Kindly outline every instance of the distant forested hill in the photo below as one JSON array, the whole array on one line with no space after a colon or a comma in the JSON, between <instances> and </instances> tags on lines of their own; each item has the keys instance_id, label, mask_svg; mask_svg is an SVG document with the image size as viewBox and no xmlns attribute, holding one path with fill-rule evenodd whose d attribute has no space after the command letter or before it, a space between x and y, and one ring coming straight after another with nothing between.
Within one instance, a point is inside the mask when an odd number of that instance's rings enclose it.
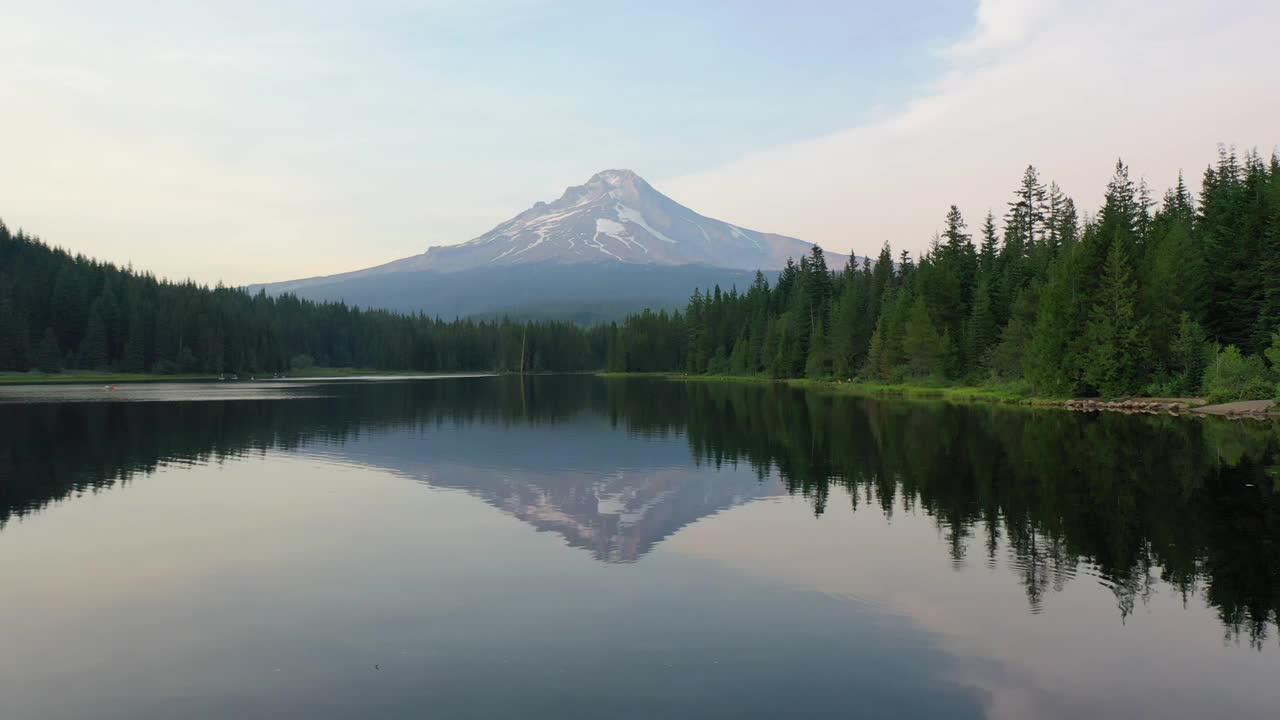
<instances>
[{"instance_id":1,"label":"distant forested hill","mask_svg":"<svg viewBox=\"0 0 1280 720\"><path fill-rule=\"evenodd\" d=\"M12 233L0 222L0 370L57 372L66 369L200 373L271 372L313 362L324 365L427 371L494 370L582 370L599 368L603 362L604 328L590 330L562 320L537 322L450 320L380 310L366 311L340 303L305 301L289 295L274 297L231 288L159 281L153 276L57 250L22 232Z\"/></svg>"}]
</instances>

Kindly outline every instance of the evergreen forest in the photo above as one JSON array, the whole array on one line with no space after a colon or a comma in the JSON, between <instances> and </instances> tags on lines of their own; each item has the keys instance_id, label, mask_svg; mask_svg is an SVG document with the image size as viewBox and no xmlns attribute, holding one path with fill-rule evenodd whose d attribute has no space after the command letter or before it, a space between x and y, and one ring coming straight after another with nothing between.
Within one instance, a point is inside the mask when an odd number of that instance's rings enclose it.
<instances>
[{"instance_id":1,"label":"evergreen forest","mask_svg":"<svg viewBox=\"0 0 1280 720\"><path fill-rule=\"evenodd\" d=\"M885 245L875 260L867 258L840 269L828 268L820 247L785 268L772 287L760 273L751 288L695 290L684 315L640 314L610 328L605 363L614 371L650 371L680 367L684 372L938 385L1006 385L1036 396L1182 396L1204 392L1221 399L1271 398L1280 372L1280 157L1221 149L1216 164L1205 170L1198 194L1181 178L1158 202L1122 161L1117 163L1097 213L1084 212L1054 183L1045 184L1034 167L1028 167L999 218L990 211L974 226L952 205L927 251L918 259Z\"/></svg>"},{"instance_id":2,"label":"evergreen forest","mask_svg":"<svg viewBox=\"0 0 1280 720\"><path fill-rule=\"evenodd\" d=\"M169 374L274 373L320 366L436 372L483 371L578 371L599 369L603 356L605 328L585 329L570 322L444 319L301 300L291 295L248 294L241 289L162 281L151 275L69 254L0 224L0 370L58 372L67 369Z\"/></svg>"}]
</instances>

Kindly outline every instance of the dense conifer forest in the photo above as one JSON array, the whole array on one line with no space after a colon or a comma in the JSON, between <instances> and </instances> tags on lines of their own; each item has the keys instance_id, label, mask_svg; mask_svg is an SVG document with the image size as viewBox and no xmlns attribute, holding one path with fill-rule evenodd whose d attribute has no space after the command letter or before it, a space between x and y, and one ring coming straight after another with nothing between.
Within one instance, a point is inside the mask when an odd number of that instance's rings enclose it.
<instances>
[{"instance_id":1,"label":"dense conifer forest","mask_svg":"<svg viewBox=\"0 0 1280 720\"><path fill-rule=\"evenodd\" d=\"M642 312L613 325L585 328L571 323L435 318L248 293L241 289L172 282L68 253L0 224L0 370L57 372L67 369L168 373L278 372L310 365L425 371L655 371L821 378L889 383L1002 385L1040 396L1209 395L1223 400L1276 396L1280 370L1280 157L1222 149L1195 194L1180 177L1160 201L1118 161L1100 209L1091 216L1029 166L999 219L990 211L973 227L953 205L927 252L917 259L884 245L877 259L829 269L820 248L786 267L772 287L761 273L749 288L695 290L685 312Z\"/></svg>"},{"instance_id":2,"label":"dense conifer forest","mask_svg":"<svg viewBox=\"0 0 1280 720\"><path fill-rule=\"evenodd\" d=\"M1029 166L1000 219L989 211L973 228L954 205L946 214L942 231L918 260L885 245L877 258L834 271L826 266L821 248L787 266L772 288L761 275L750 288L695 292L684 315L642 314L610 328L606 362L611 370L646 371L677 367L691 373L740 374L926 384L1008 384L1035 395L1184 395L1205 392L1225 400L1274 397L1280 364L1280 157L1222 149L1217 163L1205 171L1198 195L1180 178L1160 201L1118 161L1097 214L1085 214L1054 184L1045 185L1035 168Z\"/></svg>"},{"instance_id":3,"label":"dense conifer forest","mask_svg":"<svg viewBox=\"0 0 1280 720\"><path fill-rule=\"evenodd\" d=\"M349 307L340 303L316 303L289 296L250 295L240 289L158 281L154 276L72 255L0 225L0 370L59 372L65 369L204 374L280 372L312 365L440 372L478 370L574 371L599 369L603 357L604 329L586 330L572 323L451 320Z\"/></svg>"}]
</instances>

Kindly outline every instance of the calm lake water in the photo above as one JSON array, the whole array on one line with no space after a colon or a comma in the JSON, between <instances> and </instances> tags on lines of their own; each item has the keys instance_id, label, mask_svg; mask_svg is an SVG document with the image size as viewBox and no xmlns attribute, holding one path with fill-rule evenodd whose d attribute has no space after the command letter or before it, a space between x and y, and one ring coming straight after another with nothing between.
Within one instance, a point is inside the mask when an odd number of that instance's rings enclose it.
<instances>
[{"instance_id":1,"label":"calm lake water","mask_svg":"<svg viewBox=\"0 0 1280 720\"><path fill-rule=\"evenodd\" d=\"M581 376L364 382L123 386L115 393L91 387L0 389L0 718L829 718L1275 718L1280 704L1280 425L835 397L780 386L601 379Z\"/></svg>"}]
</instances>

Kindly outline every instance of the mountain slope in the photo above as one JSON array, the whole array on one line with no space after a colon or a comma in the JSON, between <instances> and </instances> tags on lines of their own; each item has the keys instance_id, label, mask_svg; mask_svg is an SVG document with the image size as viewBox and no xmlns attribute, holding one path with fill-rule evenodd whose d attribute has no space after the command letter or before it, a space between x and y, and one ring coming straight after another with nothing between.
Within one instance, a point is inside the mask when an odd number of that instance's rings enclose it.
<instances>
[{"instance_id":1,"label":"mountain slope","mask_svg":"<svg viewBox=\"0 0 1280 720\"><path fill-rule=\"evenodd\" d=\"M484 234L460 245L435 247L422 254L355 272L255 286L274 294L289 292L317 300L343 300L357 305L426 312L445 316L606 303L612 315L648 305L669 307L681 304L695 286L746 286L755 270L776 271L789 259L809 254L813 244L790 237L747 229L701 215L663 195L630 170L607 170L593 176L585 184L568 188L560 198L550 203L541 202ZM827 254L828 266L839 269L847 260L845 255Z\"/></svg>"},{"instance_id":2,"label":"mountain slope","mask_svg":"<svg viewBox=\"0 0 1280 720\"><path fill-rule=\"evenodd\" d=\"M421 259L416 269L456 270L487 266L526 264L548 261L563 263L608 262L667 265L697 264L746 270L781 269L787 258L808 254L812 244L786 236L757 232L703 216L659 193L630 170L607 170L592 177L586 184L569 188L559 199L549 204L540 203L483 235L461 245L431 248Z\"/></svg>"},{"instance_id":3,"label":"mountain slope","mask_svg":"<svg viewBox=\"0 0 1280 720\"><path fill-rule=\"evenodd\" d=\"M694 287L709 288L717 284L727 291L732 286L744 291L754 279L754 272L694 265L662 266L614 263L571 265L546 262L520 266L504 266L454 272L423 270L364 275L307 285L292 292L316 301L343 301L363 307L375 307L407 312L422 312L446 318L473 316L509 316L513 319L562 319L587 323L616 320L644 308L671 310L684 307ZM778 273L770 271L766 275L772 283Z\"/></svg>"}]
</instances>

